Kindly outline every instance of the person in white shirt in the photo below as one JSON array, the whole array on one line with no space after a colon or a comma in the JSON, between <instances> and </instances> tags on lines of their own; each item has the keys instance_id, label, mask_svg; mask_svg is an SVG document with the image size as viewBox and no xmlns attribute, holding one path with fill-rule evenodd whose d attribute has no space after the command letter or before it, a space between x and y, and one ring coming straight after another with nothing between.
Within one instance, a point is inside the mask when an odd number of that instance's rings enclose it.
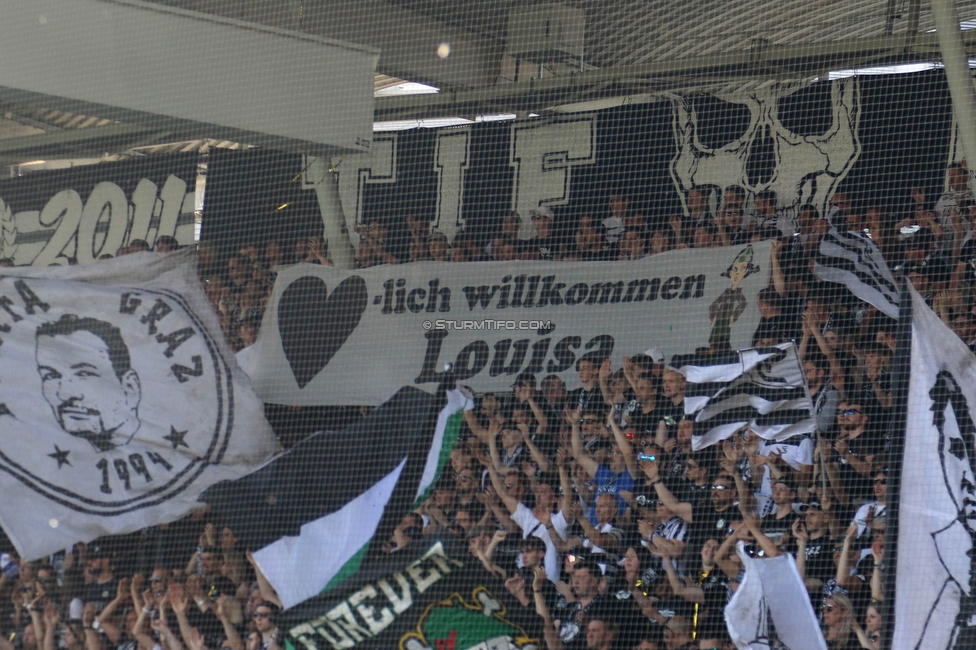
<instances>
[{"instance_id":1,"label":"person in white shirt","mask_svg":"<svg viewBox=\"0 0 976 650\"><path fill-rule=\"evenodd\" d=\"M505 482L491 462L484 463L488 471L494 490L511 514L511 518L523 532L523 538L536 535L546 543L545 566L547 576L554 584L560 577L559 549L568 537L568 528L572 520L567 514L573 501L573 493L566 464L567 456L564 452L557 459L563 496L560 502L551 486L545 483L535 483L532 488L535 498L535 507L530 509L516 497L509 494L505 487ZM558 512L552 513L558 504L560 508Z\"/></svg>"},{"instance_id":2,"label":"person in white shirt","mask_svg":"<svg viewBox=\"0 0 976 650\"><path fill-rule=\"evenodd\" d=\"M611 248L615 248L621 236L626 229L625 220L629 214L631 206L631 196L625 193L616 193L611 195L609 201L610 215L603 219L602 223L604 230L604 236L605 246Z\"/></svg>"}]
</instances>

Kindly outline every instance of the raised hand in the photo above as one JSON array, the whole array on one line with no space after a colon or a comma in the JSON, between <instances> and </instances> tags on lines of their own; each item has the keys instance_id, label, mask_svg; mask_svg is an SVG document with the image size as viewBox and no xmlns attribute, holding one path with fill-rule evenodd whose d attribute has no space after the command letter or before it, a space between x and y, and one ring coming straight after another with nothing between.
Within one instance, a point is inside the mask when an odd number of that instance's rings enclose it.
<instances>
[{"instance_id":1,"label":"raised hand","mask_svg":"<svg viewBox=\"0 0 976 650\"><path fill-rule=\"evenodd\" d=\"M658 461L641 460L639 464L640 468L649 479L653 481L658 479L660 474L660 469Z\"/></svg>"},{"instance_id":2,"label":"raised hand","mask_svg":"<svg viewBox=\"0 0 976 650\"><path fill-rule=\"evenodd\" d=\"M54 628L60 620L60 616L56 607L53 601L47 600L44 605L43 616L45 625L49 627Z\"/></svg>"},{"instance_id":3,"label":"raised hand","mask_svg":"<svg viewBox=\"0 0 976 650\"><path fill-rule=\"evenodd\" d=\"M634 372L634 366L629 356L623 356L622 360L623 366L624 375L628 377L632 377Z\"/></svg>"},{"instance_id":4,"label":"raised hand","mask_svg":"<svg viewBox=\"0 0 976 650\"><path fill-rule=\"evenodd\" d=\"M90 627L94 621L96 616L96 612L94 604L90 602L85 604L83 611L82 622L85 627Z\"/></svg>"},{"instance_id":5,"label":"raised hand","mask_svg":"<svg viewBox=\"0 0 976 650\"><path fill-rule=\"evenodd\" d=\"M216 545L216 529L213 523L207 523L204 528L204 531L200 539L201 543L200 545L205 547L209 546L211 547Z\"/></svg>"},{"instance_id":6,"label":"raised hand","mask_svg":"<svg viewBox=\"0 0 976 650\"><path fill-rule=\"evenodd\" d=\"M215 613L218 619L224 620L228 617L227 606L227 598L226 594L221 594L216 601L216 609Z\"/></svg>"},{"instance_id":7,"label":"raised hand","mask_svg":"<svg viewBox=\"0 0 976 650\"><path fill-rule=\"evenodd\" d=\"M567 407L565 411L565 416L570 425L578 425L580 421L581 417L581 412L580 408L570 409Z\"/></svg>"},{"instance_id":8,"label":"raised hand","mask_svg":"<svg viewBox=\"0 0 976 650\"><path fill-rule=\"evenodd\" d=\"M186 640L190 650L207 650L204 640L204 637L196 626L190 629L190 638Z\"/></svg>"},{"instance_id":9,"label":"raised hand","mask_svg":"<svg viewBox=\"0 0 976 650\"><path fill-rule=\"evenodd\" d=\"M130 582L128 578L120 578L117 588L116 600L120 601L124 601L129 595L129 588Z\"/></svg>"},{"instance_id":10,"label":"raised hand","mask_svg":"<svg viewBox=\"0 0 976 650\"><path fill-rule=\"evenodd\" d=\"M609 357L602 362L599 372L599 379L609 379L612 373L612 369L611 362Z\"/></svg>"},{"instance_id":11,"label":"raised hand","mask_svg":"<svg viewBox=\"0 0 976 650\"><path fill-rule=\"evenodd\" d=\"M492 418L489 424L488 431L489 435L493 438L498 436L502 429L502 422L497 418Z\"/></svg>"},{"instance_id":12,"label":"raised hand","mask_svg":"<svg viewBox=\"0 0 976 650\"><path fill-rule=\"evenodd\" d=\"M809 539L809 535L804 524L801 520L797 519L792 526L792 532L795 539L799 542L806 544Z\"/></svg>"},{"instance_id":13,"label":"raised hand","mask_svg":"<svg viewBox=\"0 0 976 650\"><path fill-rule=\"evenodd\" d=\"M570 456L570 451L565 447L561 447L557 450L556 457L556 464L561 467L565 466Z\"/></svg>"},{"instance_id":14,"label":"raised hand","mask_svg":"<svg viewBox=\"0 0 976 650\"><path fill-rule=\"evenodd\" d=\"M185 614L189 600L185 593L183 585L175 582L170 582L167 593L168 601L174 612L178 615Z\"/></svg>"},{"instance_id":15,"label":"raised hand","mask_svg":"<svg viewBox=\"0 0 976 650\"><path fill-rule=\"evenodd\" d=\"M521 576L517 575L505 581L505 588L514 596L518 596L518 594L523 592L525 585L524 580Z\"/></svg>"},{"instance_id":16,"label":"raised hand","mask_svg":"<svg viewBox=\"0 0 976 650\"><path fill-rule=\"evenodd\" d=\"M540 565L535 567L533 570L533 590L542 589L548 579L544 567Z\"/></svg>"}]
</instances>

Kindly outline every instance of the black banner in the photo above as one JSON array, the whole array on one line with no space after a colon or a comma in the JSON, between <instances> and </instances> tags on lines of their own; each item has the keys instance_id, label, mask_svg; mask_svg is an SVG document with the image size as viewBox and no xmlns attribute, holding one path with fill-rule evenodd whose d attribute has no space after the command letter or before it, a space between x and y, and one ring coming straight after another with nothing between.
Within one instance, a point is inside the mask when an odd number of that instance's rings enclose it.
<instances>
[{"instance_id":1,"label":"black banner","mask_svg":"<svg viewBox=\"0 0 976 650\"><path fill-rule=\"evenodd\" d=\"M498 580L491 577L458 539L448 536L438 540L424 539L399 552L371 562L337 589L326 593L287 611L277 623L286 633L289 650L330 650L344 648L383 650L460 650L479 647L500 650L534 650L541 647L540 619L531 609L521 607Z\"/></svg>"},{"instance_id":2,"label":"black banner","mask_svg":"<svg viewBox=\"0 0 976 650\"><path fill-rule=\"evenodd\" d=\"M421 217L450 236L462 227L485 244L506 211L515 209L523 216L523 235L530 233L529 210L540 205L551 206L557 223L573 227L580 216L606 217L611 194L631 194L631 209L646 215L652 225L666 225L668 216L687 212L684 192L692 185L708 188L713 207L722 198L718 189L734 183L745 187L750 197L767 188L777 192L782 208L809 201L824 210L832 192L847 192L859 212L874 206L894 214L911 207L910 187L923 187L931 206L942 192L946 166L953 153L951 100L942 70L913 74L863 77L798 87L784 85L727 98L704 94L677 101L661 101L596 112L505 122L481 123L459 128L377 133L370 153L333 157L347 223L381 219L391 227L389 243L406 260L406 217ZM236 244L273 238L288 239L322 233L313 191L301 181L305 161L300 156L255 152L217 151L210 158L207 205L204 238Z\"/></svg>"},{"instance_id":3,"label":"black banner","mask_svg":"<svg viewBox=\"0 0 976 650\"><path fill-rule=\"evenodd\" d=\"M113 255L134 240L144 240L151 246L162 236L174 237L182 245L194 243L194 215L198 154L188 153L141 158L125 161L81 166L60 170L40 171L0 182L0 257L12 259L16 265L48 266L54 264L89 263L106 254Z\"/></svg>"}]
</instances>

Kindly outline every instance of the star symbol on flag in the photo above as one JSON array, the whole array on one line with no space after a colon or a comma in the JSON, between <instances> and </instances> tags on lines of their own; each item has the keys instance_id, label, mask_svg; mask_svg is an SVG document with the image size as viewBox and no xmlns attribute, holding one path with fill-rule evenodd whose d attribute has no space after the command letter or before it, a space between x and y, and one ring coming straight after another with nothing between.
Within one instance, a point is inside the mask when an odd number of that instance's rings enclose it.
<instances>
[{"instance_id":1,"label":"star symbol on flag","mask_svg":"<svg viewBox=\"0 0 976 650\"><path fill-rule=\"evenodd\" d=\"M185 441L185 437L188 431L178 431L175 427L171 425L171 431L169 435L162 437L171 443L174 450L181 446L189 448L189 446Z\"/></svg>"},{"instance_id":2,"label":"star symbol on flag","mask_svg":"<svg viewBox=\"0 0 976 650\"><path fill-rule=\"evenodd\" d=\"M55 452L51 454L48 454L48 456L54 459L58 462L58 470L64 465L72 466L68 458L70 451L66 450L62 450L55 444Z\"/></svg>"}]
</instances>

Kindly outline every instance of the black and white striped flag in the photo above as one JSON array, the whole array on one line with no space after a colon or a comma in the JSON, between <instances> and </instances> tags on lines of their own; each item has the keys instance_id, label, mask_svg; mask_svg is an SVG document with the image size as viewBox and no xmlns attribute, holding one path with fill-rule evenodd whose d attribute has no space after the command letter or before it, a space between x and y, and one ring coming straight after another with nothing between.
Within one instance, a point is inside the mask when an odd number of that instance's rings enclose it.
<instances>
[{"instance_id":1,"label":"black and white striped flag","mask_svg":"<svg viewBox=\"0 0 976 650\"><path fill-rule=\"evenodd\" d=\"M672 365L686 378L685 399L685 414L695 414L695 432L692 444L694 450L705 448L731 436L738 429L747 426L764 439L780 441L798 434L814 432L815 426L812 403L794 343L785 343L775 346L747 349L723 355L700 356L672 359Z\"/></svg>"},{"instance_id":2,"label":"black and white striped flag","mask_svg":"<svg viewBox=\"0 0 976 650\"><path fill-rule=\"evenodd\" d=\"M820 280L844 284L854 295L875 307L892 318L898 319L899 292L896 282L879 249L867 236L859 232L839 233L836 228L831 228L821 241L819 249L819 259L815 259L814 272Z\"/></svg>"}]
</instances>

